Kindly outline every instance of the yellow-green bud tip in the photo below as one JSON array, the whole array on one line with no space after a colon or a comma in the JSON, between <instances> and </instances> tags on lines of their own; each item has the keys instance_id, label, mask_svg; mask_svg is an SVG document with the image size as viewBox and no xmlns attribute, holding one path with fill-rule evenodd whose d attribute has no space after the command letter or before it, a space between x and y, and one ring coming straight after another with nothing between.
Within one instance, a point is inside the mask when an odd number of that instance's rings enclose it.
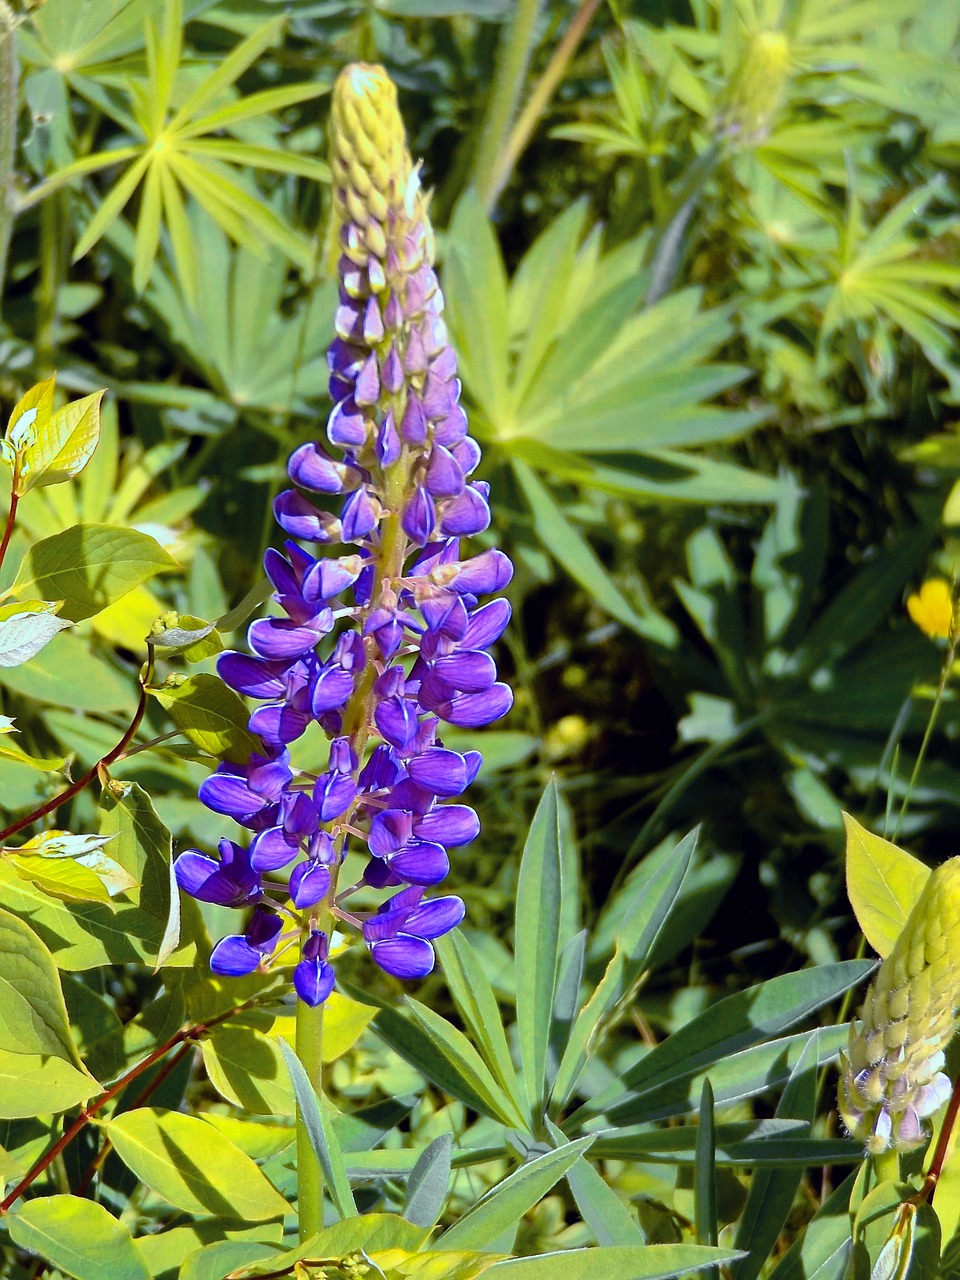
<instances>
[{"instance_id":1,"label":"yellow-green bud tip","mask_svg":"<svg viewBox=\"0 0 960 1280\"><path fill-rule=\"evenodd\" d=\"M408 184L412 168L395 86L384 68L376 64L353 63L341 72L334 86L331 119L331 166L333 173L335 198L341 222L351 221L365 227L371 218L383 223L389 207L401 198Z\"/></svg>"}]
</instances>

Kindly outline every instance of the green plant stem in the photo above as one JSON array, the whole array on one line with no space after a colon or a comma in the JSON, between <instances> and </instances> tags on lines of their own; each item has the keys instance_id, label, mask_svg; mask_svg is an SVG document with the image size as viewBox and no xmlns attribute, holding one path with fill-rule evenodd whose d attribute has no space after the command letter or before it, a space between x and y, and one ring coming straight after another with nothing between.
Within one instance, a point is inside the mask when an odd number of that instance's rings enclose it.
<instances>
[{"instance_id":1,"label":"green plant stem","mask_svg":"<svg viewBox=\"0 0 960 1280\"><path fill-rule=\"evenodd\" d=\"M493 203L507 184L520 157L528 145L538 124L563 78L600 5L601 0L581 0L580 6L518 117L497 160L493 176L489 204Z\"/></svg>"},{"instance_id":2,"label":"green plant stem","mask_svg":"<svg viewBox=\"0 0 960 1280\"><path fill-rule=\"evenodd\" d=\"M7 261L15 214L13 181L16 152L16 131L19 76L15 37L16 22L12 12L4 0L0 0L0 302L3 296Z\"/></svg>"},{"instance_id":3,"label":"green plant stem","mask_svg":"<svg viewBox=\"0 0 960 1280\"><path fill-rule=\"evenodd\" d=\"M874 1169L878 1183L885 1182L900 1182L900 1157L898 1152L894 1150L889 1150L873 1157Z\"/></svg>"},{"instance_id":4,"label":"green plant stem","mask_svg":"<svg viewBox=\"0 0 960 1280\"><path fill-rule=\"evenodd\" d=\"M60 288L64 271L64 243L61 224L63 197L61 192L55 192L42 203L40 209L40 281L37 302L38 317L36 338L37 368L41 377L50 376L56 369L59 328L59 310Z\"/></svg>"},{"instance_id":5,"label":"green plant stem","mask_svg":"<svg viewBox=\"0 0 960 1280\"><path fill-rule=\"evenodd\" d=\"M951 635L947 653L942 667L939 681L921 744L905 793L892 837L893 843L897 841L903 822L929 746L949 680L960 640L960 625L955 625Z\"/></svg>"},{"instance_id":6,"label":"green plant stem","mask_svg":"<svg viewBox=\"0 0 960 1280\"><path fill-rule=\"evenodd\" d=\"M514 119L531 55L540 7L540 0L516 0L512 21L501 37L494 77L479 134L479 142L474 165L473 180L484 208L489 212L497 199L496 177L509 130Z\"/></svg>"},{"instance_id":7,"label":"green plant stem","mask_svg":"<svg viewBox=\"0 0 960 1280\"><path fill-rule=\"evenodd\" d=\"M310 1140L304 1119L298 1106L296 1128L298 1187L299 1235L301 1243L311 1237L323 1228L323 1172ZM324 1005L310 1007L301 1000L297 1007L295 1044L296 1052L322 1106L322 1046Z\"/></svg>"},{"instance_id":8,"label":"green plant stem","mask_svg":"<svg viewBox=\"0 0 960 1280\"><path fill-rule=\"evenodd\" d=\"M104 1106L120 1094L134 1080L178 1046L196 1042L209 1030L257 1004L259 997L240 1004L217 1016L182 1029L177 1032L140 1062L122 1075L110 1087L82 1109L76 1118L47 1152L37 1160L31 1168L0 1203L0 1214L6 1213L21 1195L61 1154L74 1138Z\"/></svg>"}]
</instances>

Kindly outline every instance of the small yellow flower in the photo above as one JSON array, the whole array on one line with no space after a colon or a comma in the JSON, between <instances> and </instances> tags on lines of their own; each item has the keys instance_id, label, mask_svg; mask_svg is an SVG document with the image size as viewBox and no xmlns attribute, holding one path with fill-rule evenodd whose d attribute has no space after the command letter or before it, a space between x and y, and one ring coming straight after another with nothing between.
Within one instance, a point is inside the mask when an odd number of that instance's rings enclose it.
<instances>
[{"instance_id":1,"label":"small yellow flower","mask_svg":"<svg viewBox=\"0 0 960 1280\"><path fill-rule=\"evenodd\" d=\"M943 579L938 578L925 581L918 592L910 596L907 601L907 609L910 617L925 634L931 637L949 637L952 631L954 616L954 605L950 585Z\"/></svg>"}]
</instances>

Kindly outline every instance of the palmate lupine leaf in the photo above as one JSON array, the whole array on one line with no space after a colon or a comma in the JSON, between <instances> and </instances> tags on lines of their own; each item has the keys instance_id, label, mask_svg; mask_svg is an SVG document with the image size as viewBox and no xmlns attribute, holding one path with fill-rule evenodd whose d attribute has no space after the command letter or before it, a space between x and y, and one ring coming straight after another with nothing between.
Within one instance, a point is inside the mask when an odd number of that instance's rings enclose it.
<instances>
[{"instance_id":1,"label":"palmate lupine leaf","mask_svg":"<svg viewBox=\"0 0 960 1280\"><path fill-rule=\"evenodd\" d=\"M327 181L330 174L325 164L315 159L218 136L222 130L232 134L245 123L326 93L327 85L317 82L279 86L224 103L236 82L281 34L284 17L266 22L198 80L190 76L191 89L183 81L183 0L173 0L163 7L161 24L152 12L145 15L146 79L126 78L120 86L128 101L120 110L97 94L98 103L132 140L128 143L76 159L24 195L23 209L87 175L124 164L75 247L74 261L84 256L117 219L138 188L142 188L134 251L134 285L139 292L145 288L158 252L163 225L168 228L178 275L188 298L197 297L198 273L195 246L188 232L183 198L190 195L231 237L257 251L263 241L278 246L294 263L307 270L313 260L309 242L237 179L237 169L260 169Z\"/></svg>"},{"instance_id":2,"label":"palmate lupine leaf","mask_svg":"<svg viewBox=\"0 0 960 1280\"><path fill-rule=\"evenodd\" d=\"M821 363L826 362L829 342L843 327L886 320L912 337L933 365L946 375L956 391L956 372L951 360L954 339L951 332L960 328L960 312L945 292L960 287L960 267L952 262L936 261L924 256L924 243L909 232L944 188L939 177L907 195L871 229L867 228L854 178L851 174L846 220L839 236L838 252L831 270L831 284L823 314L817 354Z\"/></svg>"},{"instance_id":3,"label":"palmate lupine leaf","mask_svg":"<svg viewBox=\"0 0 960 1280\"><path fill-rule=\"evenodd\" d=\"M295 310L284 306L288 264L279 250L230 245L227 235L194 204L185 215L185 238L198 249L198 291L192 306L162 264L152 273L144 298L176 350L202 378L210 390L167 383L129 382L115 388L130 400L201 410L212 423L229 422L238 411L264 411L269 415L309 412L309 402L326 395L328 372L325 352L333 334L332 316L335 309L336 281L321 281ZM124 222L116 222L106 236L125 256L133 258L133 232ZM289 444L289 432L283 427L283 444Z\"/></svg>"}]
</instances>

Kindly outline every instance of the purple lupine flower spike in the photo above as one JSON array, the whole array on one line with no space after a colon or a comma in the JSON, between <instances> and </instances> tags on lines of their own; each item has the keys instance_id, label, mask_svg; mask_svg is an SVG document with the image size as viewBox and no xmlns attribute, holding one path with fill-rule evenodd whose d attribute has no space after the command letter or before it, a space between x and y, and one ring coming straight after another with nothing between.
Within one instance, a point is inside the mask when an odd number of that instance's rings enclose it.
<instances>
[{"instance_id":1,"label":"purple lupine flower spike","mask_svg":"<svg viewBox=\"0 0 960 1280\"><path fill-rule=\"evenodd\" d=\"M210 958L215 973L237 976L270 967L282 932L281 910L297 922L302 949L292 977L298 997L313 1007L327 999L334 983L329 934L337 920L357 926L377 965L398 979L424 978L434 967L433 941L458 925L466 909L458 896L425 896L448 875L451 851L472 841L480 831L477 814L456 799L478 775L480 752L450 750L442 741L442 723L477 729L507 714L513 698L488 651L510 621L508 601L479 599L505 588L514 571L504 552L491 548L472 556L459 540L482 533L490 523L489 486L472 478L481 457L462 410L456 360L443 319L443 298L433 266L433 238L416 167L410 161L393 85L382 68L357 64L341 73L333 94L331 163L339 238L339 301L328 359L332 405L324 442L302 443L289 458L289 476L297 488L278 495L273 512L289 541L264 556L278 612L249 625L248 653L226 652L218 659L217 672L229 687L260 702L249 721L263 748L243 764L225 762L199 788L203 803L252 831L248 849L223 840L218 861L194 850L181 854L175 868L182 889L205 901L254 909L246 931L220 940ZM336 904L337 880L348 838L369 853L363 886L392 893L371 915L347 913ZM330 738L328 765L318 777L299 771L290 751L314 721Z\"/></svg>"}]
</instances>

